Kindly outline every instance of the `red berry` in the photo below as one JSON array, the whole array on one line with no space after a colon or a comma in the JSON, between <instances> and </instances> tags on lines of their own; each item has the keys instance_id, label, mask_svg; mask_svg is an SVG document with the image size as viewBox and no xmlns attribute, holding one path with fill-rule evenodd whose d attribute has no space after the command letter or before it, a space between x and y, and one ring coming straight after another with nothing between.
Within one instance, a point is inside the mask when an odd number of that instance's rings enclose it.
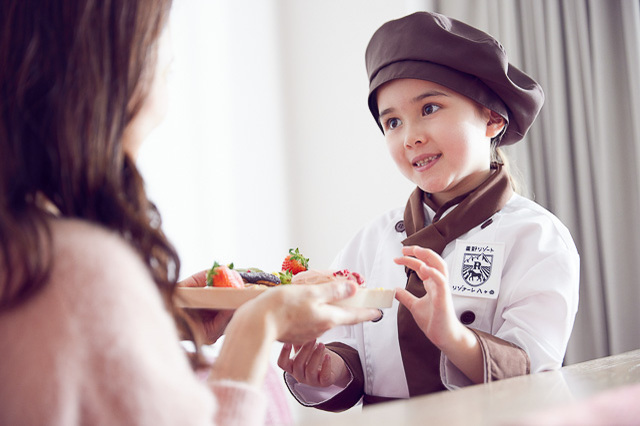
<instances>
[{"instance_id":1,"label":"red berry","mask_svg":"<svg viewBox=\"0 0 640 426\"><path fill-rule=\"evenodd\" d=\"M355 281L358 285L362 285L364 284L364 280L362 276L358 273L356 272L352 272L347 269L345 269L334 272L333 276L340 276L352 281Z\"/></svg>"},{"instance_id":2,"label":"red berry","mask_svg":"<svg viewBox=\"0 0 640 426\"><path fill-rule=\"evenodd\" d=\"M300 253L297 247L294 252L293 248L289 250L289 255L287 255L282 265L282 271L289 271L294 275L300 272L306 271L308 268L308 263L309 259L306 258Z\"/></svg>"},{"instance_id":3,"label":"red berry","mask_svg":"<svg viewBox=\"0 0 640 426\"><path fill-rule=\"evenodd\" d=\"M229 265L220 265L215 261L213 266L207 273L207 286L239 288L244 288L244 281L238 272L233 269L233 264Z\"/></svg>"}]
</instances>

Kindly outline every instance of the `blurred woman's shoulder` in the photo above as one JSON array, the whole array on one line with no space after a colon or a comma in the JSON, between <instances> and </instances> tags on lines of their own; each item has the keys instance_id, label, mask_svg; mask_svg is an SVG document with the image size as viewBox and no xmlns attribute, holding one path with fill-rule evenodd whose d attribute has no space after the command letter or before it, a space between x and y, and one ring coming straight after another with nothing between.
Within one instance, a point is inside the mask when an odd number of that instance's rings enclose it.
<instances>
[{"instance_id":1,"label":"blurred woman's shoulder","mask_svg":"<svg viewBox=\"0 0 640 426\"><path fill-rule=\"evenodd\" d=\"M90 283L98 287L94 291L101 293L100 286L107 286L109 292L120 291L130 292L131 286L122 287L124 282L146 282L153 283L149 272L141 257L127 241L118 233L100 225L83 220L73 219L55 219L51 221L52 241L52 268L51 279L77 285L81 288Z\"/></svg>"}]
</instances>

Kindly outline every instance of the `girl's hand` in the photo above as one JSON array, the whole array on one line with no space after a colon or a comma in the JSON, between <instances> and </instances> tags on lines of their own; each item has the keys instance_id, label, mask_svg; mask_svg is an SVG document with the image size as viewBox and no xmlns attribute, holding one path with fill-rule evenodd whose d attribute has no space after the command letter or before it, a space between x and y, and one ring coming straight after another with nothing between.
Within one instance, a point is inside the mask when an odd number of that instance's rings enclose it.
<instances>
[{"instance_id":1,"label":"girl's hand","mask_svg":"<svg viewBox=\"0 0 640 426\"><path fill-rule=\"evenodd\" d=\"M395 259L396 263L407 267L415 271L423 282L426 294L419 299L405 289L397 289L396 299L410 311L417 324L428 338L474 383L482 383L484 379L484 368L482 351L474 333L460 322L456 316L448 281L447 265L441 257L431 250L415 246L403 247L403 257Z\"/></svg>"},{"instance_id":2,"label":"girl's hand","mask_svg":"<svg viewBox=\"0 0 640 426\"><path fill-rule=\"evenodd\" d=\"M463 326L456 317L449 287L447 266L443 259L432 250L416 246L408 246L402 248L403 257L393 259L397 264L405 266L413 270L423 282L427 295L417 298L405 289L397 289L395 298L408 309L423 332L439 349L444 349L451 338Z\"/></svg>"},{"instance_id":3,"label":"girl's hand","mask_svg":"<svg viewBox=\"0 0 640 426\"><path fill-rule=\"evenodd\" d=\"M278 361L278 365L285 371L293 376L299 383L303 383L315 387L326 387L335 384L342 386L346 386L350 377L343 359L331 351L325 348L324 344L318 343L314 340L306 343L301 346L294 346L287 343L283 345ZM291 358L291 351L293 347L295 354Z\"/></svg>"}]
</instances>

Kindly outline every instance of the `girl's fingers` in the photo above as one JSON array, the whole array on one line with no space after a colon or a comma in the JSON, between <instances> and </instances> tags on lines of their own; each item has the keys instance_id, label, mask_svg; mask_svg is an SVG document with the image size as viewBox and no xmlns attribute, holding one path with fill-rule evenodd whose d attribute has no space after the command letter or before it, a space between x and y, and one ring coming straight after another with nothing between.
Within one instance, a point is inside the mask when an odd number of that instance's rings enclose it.
<instances>
[{"instance_id":1,"label":"girl's fingers","mask_svg":"<svg viewBox=\"0 0 640 426\"><path fill-rule=\"evenodd\" d=\"M293 371L292 375L300 381L302 379L306 379L306 369L309 358L315 347L316 340L305 343L297 353L294 358L293 363Z\"/></svg>"},{"instance_id":2,"label":"girl's fingers","mask_svg":"<svg viewBox=\"0 0 640 426\"><path fill-rule=\"evenodd\" d=\"M431 278L436 283L443 285L447 283L447 274L446 263L435 253L429 250L432 254L438 258L438 260L430 264L421 259L415 257L407 256L394 259L395 263L406 267L415 271L420 279L426 283ZM434 263L437 263L437 267L430 266ZM428 249L420 249L424 251Z\"/></svg>"},{"instance_id":3,"label":"girl's fingers","mask_svg":"<svg viewBox=\"0 0 640 426\"><path fill-rule=\"evenodd\" d=\"M404 288L397 288L396 290L395 297L398 301L408 309L411 310L412 305L419 299Z\"/></svg>"},{"instance_id":4,"label":"girl's fingers","mask_svg":"<svg viewBox=\"0 0 640 426\"><path fill-rule=\"evenodd\" d=\"M325 353L325 347L323 343L318 343L312 353L308 360L305 371L305 375L307 379L309 384L313 386L317 386L321 383L319 378L321 370L323 358Z\"/></svg>"},{"instance_id":5,"label":"girl's fingers","mask_svg":"<svg viewBox=\"0 0 640 426\"><path fill-rule=\"evenodd\" d=\"M447 272L447 267L446 263L442 257L432 250L418 246L407 246L402 248L402 253L406 256L410 256L415 257L421 260L429 266L436 269L445 275Z\"/></svg>"},{"instance_id":6,"label":"girl's fingers","mask_svg":"<svg viewBox=\"0 0 640 426\"><path fill-rule=\"evenodd\" d=\"M435 269L431 268L430 272L430 276L423 281L426 291L431 287L446 287L448 282L447 277L439 271Z\"/></svg>"},{"instance_id":7,"label":"girl's fingers","mask_svg":"<svg viewBox=\"0 0 640 426\"><path fill-rule=\"evenodd\" d=\"M423 261L414 257L406 256L394 259L394 262L400 265L406 266L407 268L411 269L417 273L419 278L423 281L431 277L433 273L438 271L424 263Z\"/></svg>"},{"instance_id":8,"label":"girl's fingers","mask_svg":"<svg viewBox=\"0 0 640 426\"><path fill-rule=\"evenodd\" d=\"M278 366L284 371L292 375L292 368L293 362L291 358L291 353L292 345L288 343L284 343L282 347L280 354L277 361Z\"/></svg>"},{"instance_id":9,"label":"girl's fingers","mask_svg":"<svg viewBox=\"0 0 640 426\"><path fill-rule=\"evenodd\" d=\"M318 376L319 385L323 387L330 386L328 385L332 384L331 377L331 356L327 353L323 353L323 357L322 362Z\"/></svg>"}]
</instances>

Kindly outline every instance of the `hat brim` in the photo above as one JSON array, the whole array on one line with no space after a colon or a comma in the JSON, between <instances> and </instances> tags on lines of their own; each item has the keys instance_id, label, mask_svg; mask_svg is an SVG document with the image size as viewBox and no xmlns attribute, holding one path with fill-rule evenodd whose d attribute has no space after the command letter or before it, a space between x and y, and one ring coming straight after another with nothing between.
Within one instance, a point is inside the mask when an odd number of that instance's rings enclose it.
<instances>
[{"instance_id":1,"label":"hat brim","mask_svg":"<svg viewBox=\"0 0 640 426\"><path fill-rule=\"evenodd\" d=\"M502 116L508 124L509 114L508 109L499 97L481 80L473 76L439 64L421 61L401 61L390 64L383 68L372 78L370 83L369 108L378 125L382 129L379 119L376 90L385 83L398 79L416 79L430 81L448 88L486 107Z\"/></svg>"}]
</instances>

